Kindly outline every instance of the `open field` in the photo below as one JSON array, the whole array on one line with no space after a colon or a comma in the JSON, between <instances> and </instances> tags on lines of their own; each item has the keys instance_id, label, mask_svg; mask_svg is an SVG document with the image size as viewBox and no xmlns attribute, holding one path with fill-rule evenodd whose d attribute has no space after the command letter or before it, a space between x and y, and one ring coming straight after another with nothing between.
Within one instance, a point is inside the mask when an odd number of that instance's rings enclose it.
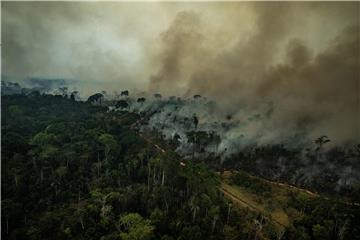
<instances>
[{"instance_id":1,"label":"open field","mask_svg":"<svg viewBox=\"0 0 360 240\"><path fill-rule=\"evenodd\" d=\"M317 196L312 193L311 194L301 189L299 190L294 187L290 187L284 184L278 185L253 176L247 175L249 179L255 178L261 181L269 187L270 192L265 196L267 197L254 193L248 188L234 184L231 178L236 172L232 173L229 171L225 171L221 176L222 182L221 180L220 190L223 194L236 204L236 206L260 213L281 230L288 226L295 219L301 216L301 213L295 209L288 206L288 201L290 201L289 193L296 193L301 195L306 198L311 198Z\"/></svg>"}]
</instances>

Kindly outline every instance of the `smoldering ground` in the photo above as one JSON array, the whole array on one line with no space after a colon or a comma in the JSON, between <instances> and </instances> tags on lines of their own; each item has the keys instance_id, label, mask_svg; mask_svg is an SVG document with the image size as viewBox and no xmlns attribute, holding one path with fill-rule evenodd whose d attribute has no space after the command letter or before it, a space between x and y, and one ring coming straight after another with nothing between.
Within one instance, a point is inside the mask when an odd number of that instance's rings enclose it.
<instances>
[{"instance_id":1,"label":"smoldering ground","mask_svg":"<svg viewBox=\"0 0 360 240\"><path fill-rule=\"evenodd\" d=\"M231 142L236 142L245 134L261 143L267 144L298 136L310 140L321 135L328 135L334 144L343 144L359 140L359 22L359 3L322 2L314 3L287 2L188 3L44 3L6 2L2 4L2 69L4 74L21 77L35 76L39 77L79 79L80 87L87 93L100 91L99 86L107 91L120 90L126 88L160 92L164 95L190 96L200 94L216 101L216 113L223 117L229 115L243 127L232 130L226 137Z\"/></svg>"}]
</instances>

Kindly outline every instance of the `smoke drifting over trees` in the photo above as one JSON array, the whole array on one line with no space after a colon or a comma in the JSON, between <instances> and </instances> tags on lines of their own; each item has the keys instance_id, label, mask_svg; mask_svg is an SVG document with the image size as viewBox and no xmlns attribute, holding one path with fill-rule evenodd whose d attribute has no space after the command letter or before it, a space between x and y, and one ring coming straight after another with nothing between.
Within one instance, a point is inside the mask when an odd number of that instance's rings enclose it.
<instances>
[{"instance_id":1,"label":"smoke drifting over trees","mask_svg":"<svg viewBox=\"0 0 360 240\"><path fill-rule=\"evenodd\" d=\"M258 120L246 126L246 132L258 137L259 142L270 143L290 136L305 135L309 140L325 134L332 140L331 144L343 144L359 140L359 3L324 3L297 3L285 2L257 3L239 2L235 3L8 3L2 3L3 16L2 27L3 43L2 66L3 74L20 77L29 76L81 79L79 89L89 93L99 86L107 90L128 88L148 91L164 95L191 96L199 94L217 102L217 111L225 116L229 114L240 124L256 114ZM239 138L242 131L232 131L232 138Z\"/></svg>"},{"instance_id":2,"label":"smoke drifting over trees","mask_svg":"<svg viewBox=\"0 0 360 240\"><path fill-rule=\"evenodd\" d=\"M216 99L222 104L222 108L232 112L239 120L247 109L258 109L261 114L266 115L262 110L263 106L270 103L273 107L260 131L277 131L280 137L283 131L287 134L295 129L306 128L312 132L312 137L321 134L329 134L341 142L351 139L357 139L359 135L359 45L359 24L355 22L345 26L337 34L325 47L315 52L300 38L289 38L290 31L296 27L296 20L294 16L299 6L288 3L272 3L268 4L257 4L252 6L257 14L255 32L240 40L231 46L225 45L221 48L214 48L209 44L206 33L206 23L199 23L200 16L193 12L183 12L179 13L169 28L162 35L163 51L160 56L161 66L150 82L150 89L159 89L172 93L180 87L187 93L201 93ZM284 56L276 63L276 56L285 48ZM301 6L302 11L310 11L307 7ZM354 17L360 14L354 12ZM319 11L325 10L319 7Z\"/></svg>"}]
</instances>

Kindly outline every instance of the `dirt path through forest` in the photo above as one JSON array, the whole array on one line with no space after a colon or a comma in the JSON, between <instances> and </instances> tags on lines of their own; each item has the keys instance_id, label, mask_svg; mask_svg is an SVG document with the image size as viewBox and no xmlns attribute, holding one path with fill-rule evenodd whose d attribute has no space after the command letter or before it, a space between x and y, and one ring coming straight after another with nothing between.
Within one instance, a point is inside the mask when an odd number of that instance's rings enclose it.
<instances>
[{"instance_id":1,"label":"dirt path through forest","mask_svg":"<svg viewBox=\"0 0 360 240\"><path fill-rule=\"evenodd\" d=\"M287 187L288 188L306 193L313 197L317 197L321 196L318 193L310 191L311 190L306 189L286 183L274 181L267 179L259 177L260 178L264 181L271 184L283 187ZM166 150L157 144L153 142L143 134L139 132L139 136L143 139L162 153L166 153ZM137 127L137 126L145 119L141 117L141 118L132 124L130 125L130 129L133 129ZM220 187L220 191L224 193L228 198L231 194L232 197L236 197L224 189ZM353 203L344 201L340 201L345 204L350 205L360 206L360 203ZM251 206L240 199L238 197L236 201L243 202L243 204L247 204L251 209ZM322 196L322 197L327 200L331 200L329 198ZM221 181L221 184L227 184L223 181ZM256 177L251 175L250 175L252 177Z\"/></svg>"}]
</instances>

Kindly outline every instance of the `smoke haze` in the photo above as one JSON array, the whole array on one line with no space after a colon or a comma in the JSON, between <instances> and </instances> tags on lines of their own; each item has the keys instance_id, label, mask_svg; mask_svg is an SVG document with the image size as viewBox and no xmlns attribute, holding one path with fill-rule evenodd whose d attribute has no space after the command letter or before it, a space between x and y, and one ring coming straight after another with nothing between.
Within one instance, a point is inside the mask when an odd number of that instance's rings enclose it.
<instances>
[{"instance_id":1,"label":"smoke haze","mask_svg":"<svg viewBox=\"0 0 360 240\"><path fill-rule=\"evenodd\" d=\"M126 3L6 2L2 4L2 74L20 79L25 77L66 78L79 80L79 86L86 94L100 90L117 91L127 88L140 91L159 92L165 95L190 96L198 94L217 101L217 111L225 115L229 114L240 123L256 114L260 120L248 125L247 132L263 136L261 140L266 144L305 131L309 140L324 134L337 144L358 141L360 116L359 95L360 44L359 39L359 2L291 2L181 3ZM233 130L230 137L236 138L244 133Z\"/></svg>"}]
</instances>

